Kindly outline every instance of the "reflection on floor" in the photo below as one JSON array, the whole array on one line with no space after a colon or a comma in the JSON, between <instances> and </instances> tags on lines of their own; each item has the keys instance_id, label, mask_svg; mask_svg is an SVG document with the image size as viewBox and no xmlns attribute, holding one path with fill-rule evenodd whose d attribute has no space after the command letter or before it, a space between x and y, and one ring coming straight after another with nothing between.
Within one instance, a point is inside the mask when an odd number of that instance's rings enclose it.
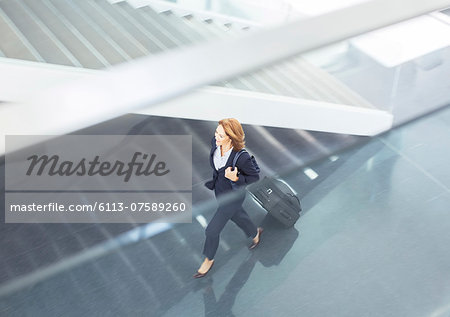
<instances>
[{"instance_id":1,"label":"reflection on floor","mask_svg":"<svg viewBox=\"0 0 450 317\"><path fill-rule=\"evenodd\" d=\"M295 228L284 229L248 198L244 204L251 217L266 228L261 244L254 252L247 249L249 242L235 225L229 223L223 231L215 266L207 277L198 281L191 278L200 263L204 229L194 218L200 214L209 220L213 212L214 203L195 209L193 224L180 224L151 237L78 262L72 260L89 248L130 229L136 225L1 225L1 253L0 316L81 316L299 316L447 316L450 312L448 301L450 294L450 257L448 253L450 222L450 170L447 165L450 158L450 107L440 111L373 139L348 137L260 127L245 127L249 148L269 174L277 172L301 194L304 212ZM194 199L199 206L211 198L211 193L203 192L201 182L211 175L206 163L209 138L217 123L201 123L190 120L154 118L130 115L115 121L102 124L79 133L134 133L138 134L171 133L168 122L186 133L194 135L194 169L199 173L194 180ZM301 170L292 170L296 164L318 160L308 166L319 175L313 181ZM290 150L282 155L271 155L275 146ZM274 135L273 144L267 145L261 135ZM37 272L47 272L44 278L31 278ZM353 148L330 155L337 150L358 143ZM50 271L55 264L65 263L66 267ZM314 138L315 147L304 140ZM280 165L288 168L281 172Z\"/></svg>"}]
</instances>

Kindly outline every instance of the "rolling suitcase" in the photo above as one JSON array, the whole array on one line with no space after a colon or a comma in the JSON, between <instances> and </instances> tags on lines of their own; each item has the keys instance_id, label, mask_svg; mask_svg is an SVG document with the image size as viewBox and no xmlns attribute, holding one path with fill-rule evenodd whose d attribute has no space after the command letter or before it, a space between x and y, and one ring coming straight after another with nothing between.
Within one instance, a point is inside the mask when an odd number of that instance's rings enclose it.
<instances>
[{"instance_id":1,"label":"rolling suitcase","mask_svg":"<svg viewBox=\"0 0 450 317\"><path fill-rule=\"evenodd\" d=\"M261 206L286 227L290 227L294 225L300 216L301 206L300 201L295 192L282 180L272 178L264 177L264 179L248 186L247 189L251 195Z\"/></svg>"}]
</instances>

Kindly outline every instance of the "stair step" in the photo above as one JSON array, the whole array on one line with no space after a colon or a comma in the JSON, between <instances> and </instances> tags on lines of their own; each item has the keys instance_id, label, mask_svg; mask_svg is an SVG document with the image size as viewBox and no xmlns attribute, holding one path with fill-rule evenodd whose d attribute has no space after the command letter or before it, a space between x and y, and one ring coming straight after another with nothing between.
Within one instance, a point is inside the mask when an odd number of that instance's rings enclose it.
<instances>
[{"instance_id":1,"label":"stair step","mask_svg":"<svg viewBox=\"0 0 450 317\"><path fill-rule=\"evenodd\" d=\"M271 94L286 95L288 91L283 84L278 82L277 79L270 78L263 72L253 72L248 74L231 79L227 81L228 87L232 87L238 89L244 89L254 91L267 93ZM229 37L237 34L229 27L221 26L217 25L214 21L210 20L206 20L203 25L207 26L217 37ZM225 83L217 84L218 85L223 87Z\"/></svg>"},{"instance_id":2,"label":"stair step","mask_svg":"<svg viewBox=\"0 0 450 317\"><path fill-rule=\"evenodd\" d=\"M121 10L125 14L134 19L135 23L139 25L143 28L148 32L147 34L151 41L153 42L164 50L172 49L178 46L171 38L171 36L164 33L153 23L148 20L140 11L135 9L125 1L124 1L113 4L117 10Z\"/></svg>"},{"instance_id":3,"label":"stair step","mask_svg":"<svg viewBox=\"0 0 450 317\"><path fill-rule=\"evenodd\" d=\"M175 28L182 34L192 42L190 43L196 43L205 41L205 37L204 37L199 33L198 32L193 30L187 26L183 19L174 15L173 12L169 11L164 11L166 12L161 12L160 15L161 16L169 22Z\"/></svg>"},{"instance_id":4,"label":"stair step","mask_svg":"<svg viewBox=\"0 0 450 317\"><path fill-rule=\"evenodd\" d=\"M188 15L181 18L186 22L187 26L188 25L197 32L201 34L206 39L213 39L219 37L214 32L210 30L210 28L205 27L205 24L200 21L192 15Z\"/></svg>"},{"instance_id":5,"label":"stair step","mask_svg":"<svg viewBox=\"0 0 450 317\"><path fill-rule=\"evenodd\" d=\"M325 71L312 65L300 57L298 57L290 61L268 67L250 74L263 81L276 87L276 92L287 96L348 105L362 107L373 108L373 106L346 86L341 82ZM231 26L228 32L234 36L238 36L250 30L246 29L236 29ZM260 92L267 92L265 89Z\"/></svg>"},{"instance_id":6,"label":"stair step","mask_svg":"<svg viewBox=\"0 0 450 317\"><path fill-rule=\"evenodd\" d=\"M334 95L339 101L339 103L373 109L375 107L367 101L334 77L327 72L313 65L305 60L301 57L297 57L288 63L300 71L301 70L304 74L308 74L309 78L314 78L313 82L317 84L321 91L324 91Z\"/></svg>"},{"instance_id":7,"label":"stair step","mask_svg":"<svg viewBox=\"0 0 450 317\"><path fill-rule=\"evenodd\" d=\"M197 35L201 40L202 41L206 42L210 40L214 40L216 38L213 33L209 32L210 31L206 28L200 28L192 21L196 19L191 15L187 16L182 16L178 17L174 16L182 23L184 29L189 32ZM172 15L174 15L173 12Z\"/></svg>"},{"instance_id":8,"label":"stair step","mask_svg":"<svg viewBox=\"0 0 450 317\"><path fill-rule=\"evenodd\" d=\"M274 68L282 74L287 77L289 77L290 81L294 83L294 87L297 87L299 91L300 97L308 99L329 102L340 102L331 94L323 89L323 84L320 83L320 80L318 83L309 76L298 67L293 67L287 63L283 62L283 63L272 66Z\"/></svg>"},{"instance_id":9,"label":"stair step","mask_svg":"<svg viewBox=\"0 0 450 317\"><path fill-rule=\"evenodd\" d=\"M131 59L94 21L88 17L75 5L71 2L67 1L53 0L46 0L49 2L58 10L61 15L65 17L87 40L91 44L95 47L96 51L100 52L108 62L108 63L112 65L124 62Z\"/></svg>"},{"instance_id":10,"label":"stair step","mask_svg":"<svg viewBox=\"0 0 450 317\"><path fill-rule=\"evenodd\" d=\"M229 32L229 29L225 29L218 25L214 20L210 19L207 19L201 22L201 23L214 33L215 33L217 37L224 38L232 36L233 34Z\"/></svg>"},{"instance_id":11,"label":"stair step","mask_svg":"<svg viewBox=\"0 0 450 317\"><path fill-rule=\"evenodd\" d=\"M59 15L57 10L49 3L45 1L27 0L23 1L46 26L65 47L69 50L82 66L86 68L98 69L109 65L109 63L102 57L100 53L91 51L89 44L70 23L63 16Z\"/></svg>"},{"instance_id":12,"label":"stair step","mask_svg":"<svg viewBox=\"0 0 450 317\"><path fill-rule=\"evenodd\" d=\"M308 93L308 89L304 89L304 85L299 85L295 81L291 80L289 75L281 71L276 67L270 66L249 74L246 76L252 76L256 78L260 81L264 83L266 87L269 86L272 88L269 90L265 89L257 91L276 94L285 96L309 99L312 99ZM240 29L234 28L232 25L228 27L228 33L233 36L239 36L249 31L246 29Z\"/></svg>"},{"instance_id":13,"label":"stair step","mask_svg":"<svg viewBox=\"0 0 450 317\"><path fill-rule=\"evenodd\" d=\"M310 99L334 103L345 103L342 99L335 96L335 93L325 88L327 85L325 82L327 78L319 78L315 72L308 71L298 65L294 65L287 63L280 67L286 72L292 74L292 76L300 86L304 87Z\"/></svg>"},{"instance_id":14,"label":"stair step","mask_svg":"<svg viewBox=\"0 0 450 317\"><path fill-rule=\"evenodd\" d=\"M43 59L35 49L18 29L15 25L0 7L0 48L4 57L8 57L32 61L38 61L43 62Z\"/></svg>"},{"instance_id":15,"label":"stair step","mask_svg":"<svg viewBox=\"0 0 450 317\"><path fill-rule=\"evenodd\" d=\"M291 95L298 98L302 98L316 100L320 100L325 101L320 97L320 93L315 90L311 87L310 88L310 83L301 80L296 76L295 76L293 72L288 69L282 67L282 64L271 65L267 70L269 74L273 72L277 73L280 78L285 82L287 86L291 91Z\"/></svg>"},{"instance_id":16,"label":"stair step","mask_svg":"<svg viewBox=\"0 0 450 317\"><path fill-rule=\"evenodd\" d=\"M177 36L173 34L165 27L165 22L161 23L160 17L155 18L152 12L150 13L146 12L146 7L140 7L142 8L134 9L139 16L143 18L148 24L153 33L155 33L162 42L165 38L167 42L171 44L166 46L173 48L183 46L188 44L189 42L184 39L184 38L180 40ZM115 4L115 5L119 6L126 7L126 2L120 2Z\"/></svg>"},{"instance_id":17,"label":"stair step","mask_svg":"<svg viewBox=\"0 0 450 317\"><path fill-rule=\"evenodd\" d=\"M20 1L4 0L0 2L0 7L14 23L20 31L39 53L46 62L57 64L72 66L80 66L79 62L69 53L71 56L67 55L68 51L63 44L59 42L49 30L37 18L32 16L33 15Z\"/></svg>"},{"instance_id":18,"label":"stair step","mask_svg":"<svg viewBox=\"0 0 450 317\"><path fill-rule=\"evenodd\" d=\"M276 85L273 79L270 79L264 78L258 73L250 73L243 76L238 77L239 80L249 83L253 88L254 86L255 91L258 91L271 94L279 95L283 95L283 90L279 90L281 89Z\"/></svg>"},{"instance_id":19,"label":"stair step","mask_svg":"<svg viewBox=\"0 0 450 317\"><path fill-rule=\"evenodd\" d=\"M138 58L149 54L149 51L138 42L124 27L123 21L118 22L114 18L112 14L103 8L97 5L97 2L89 1L78 1L76 4L84 14L97 24L116 44L120 49L121 51L132 59Z\"/></svg>"},{"instance_id":20,"label":"stair step","mask_svg":"<svg viewBox=\"0 0 450 317\"><path fill-rule=\"evenodd\" d=\"M290 80L287 76L282 73L277 71L274 67L267 67L269 68L264 68L254 73L254 76L258 76L259 79L265 81L267 86L269 85L276 89L278 93L284 96L296 97L300 98L305 94L302 94L303 90L302 87L297 85Z\"/></svg>"},{"instance_id":21,"label":"stair step","mask_svg":"<svg viewBox=\"0 0 450 317\"><path fill-rule=\"evenodd\" d=\"M209 22L201 21L191 15L183 17L185 23L191 26L191 28L195 30L207 39L211 39L218 38L228 37L229 35L219 29L217 25L213 24L211 19ZM215 86L225 87L229 88L247 90L253 90L257 91L257 89L246 80L242 80L241 78L232 78L234 79L212 84Z\"/></svg>"},{"instance_id":22,"label":"stair step","mask_svg":"<svg viewBox=\"0 0 450 317\"><path fill-rule=\"evenodd\" d=\"M155 54L162 51L164 49L151 40L151 34L124 11L108 2L103 0L88 1L93 4L93 6L97 7L99 11L111 17L111 22L119 28L121 29L122 33L127 35L127 39L131 41L146 55L151 54ZM123 44L118 42L122 47L122 48L128 52L129 48L125 43Z\"/></svg>"},{"instance_id":23,"label":"stair step","mask_svg":"<svg viewBox=\"0 0 450 317\"><path fill-rule=\"evenodd\" d=\"M217 86L230 88L235 89L248 90L253 91L257 91L257 89L253 87L248 85L249 84L244 81L243 81L238 78L234 78L229 80L227 80L213 85Z\"/></svg>"},{"instance_id":24,"label":"stair step","mask_svg":"<svg viewBox=\"0 0 450 317\"><path fill-rule=\"evenodd\" d=\"M155 26L158 25L159 30L165 30L168 34L172 34L170 35L179 46L192 44L192 41L188 38L168 21L164 17L159 15L158 13L148 6L137 9L139 11L149 19Z\"/></svg>"}]
</instances>

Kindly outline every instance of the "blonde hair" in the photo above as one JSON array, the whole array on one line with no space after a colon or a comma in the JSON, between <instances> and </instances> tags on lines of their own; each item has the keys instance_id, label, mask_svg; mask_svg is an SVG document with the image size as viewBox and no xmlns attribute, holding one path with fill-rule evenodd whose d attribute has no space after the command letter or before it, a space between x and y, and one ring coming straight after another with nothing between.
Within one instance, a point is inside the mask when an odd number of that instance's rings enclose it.
<instances>
[{"instance_id":1,"label":"blonde hair","mask_svg":"<svg viewBox=\"0 0 450 317\"><path fill-rule=\"evenodd\" d=\"M237 119L233 118L227 118L219 121L219 126L220 124L223 128L226 134L230 137L232 144L233 147L235 151L239 151L245 147L245 134L243 130L242 126Z\"/></svg>"}]
</instances>

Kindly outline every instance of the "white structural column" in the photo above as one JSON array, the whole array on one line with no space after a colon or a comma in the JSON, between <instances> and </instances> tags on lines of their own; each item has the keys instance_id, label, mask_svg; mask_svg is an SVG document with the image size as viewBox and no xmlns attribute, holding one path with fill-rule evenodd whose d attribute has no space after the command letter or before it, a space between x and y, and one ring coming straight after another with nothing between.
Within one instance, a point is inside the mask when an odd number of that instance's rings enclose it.
<instances>
[{"instance_id":1,"label":"white structural column","mask_svg":"<svg viewBox=\"0 0 450 317\"><path fill-rule=\"evenodd\" d=\"M338 41L397 22L450 6L450 0L374 0L334 12L270 29L252 33L238 38L211 42L134 61L75 83L64 85L41 93L25 104L0 107L0 154L5 152L4 134L62 134L94 124L152 104L156 104L187 92L195 88L257 69L283 59Z\"/></svg>"}]
</instances>

